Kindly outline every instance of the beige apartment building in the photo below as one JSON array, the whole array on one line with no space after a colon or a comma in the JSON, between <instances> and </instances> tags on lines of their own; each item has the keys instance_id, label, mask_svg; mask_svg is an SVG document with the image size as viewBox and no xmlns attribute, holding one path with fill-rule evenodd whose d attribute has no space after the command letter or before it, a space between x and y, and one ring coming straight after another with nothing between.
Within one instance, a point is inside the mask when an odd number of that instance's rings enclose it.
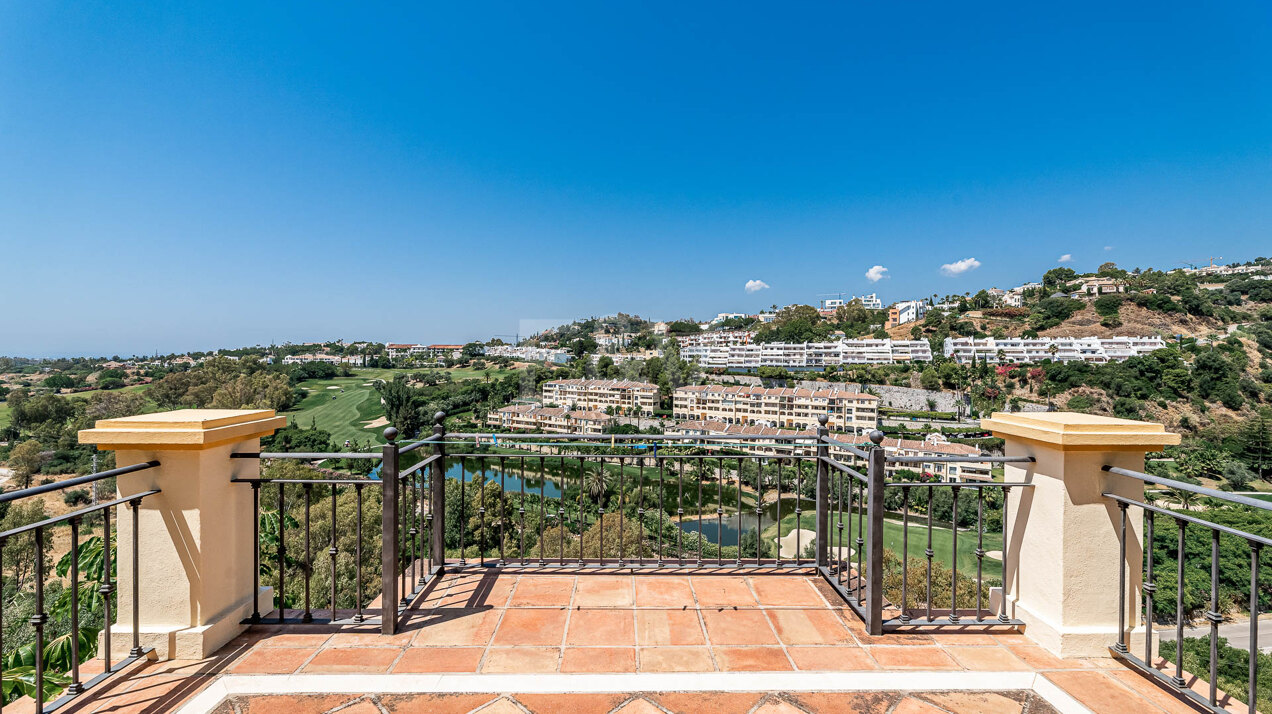
<instances>
[{"instance_id":1,"label":"beige apartment building","mask_svg":"<svg viewBox=\"0 0 1272 714\"><path fill-rule=\"evenodd\" d=\"M934 433L921 440L914 440L894 438L884 438L881 446L889 456L924 457L972 456L980 455L979 450L973 446L949 442L942 434ZM897 470L906 469L923 474L930 474L944 481L959 481L963 480L992 481L992 464L988 462L945 463L937 462L923 462L921 463L887 463L885 470L889 475L895 474Z\"/></svg>"},{"instance_id":2,"label":"beige apartment building","mask_svg":"<svg viewBox=\"0 0 1272 714\"><path fill-rule=\"evenodd\" d=\"M575 379L545 381L542 396L544 402L604 412L611 407L612 414L630 416L652 416L659 403L658 388L655 384L627 380Z\"/></svg>"},{"instance_id":3,"label":"beige apartment building","mask_svg":"<svg viewBox=\"0 0 1272 714\"><path fill-rule=\"evenodd\" d=\"M531 404L525 405L510 405L488 413L486 420L487 426L499 431L522 431L533 432L599 434L603 433L604 426L613 418L601 412L584 410L572 410L562 407L547 407Z\"/></svg>"},{"instance_id":4,"label":"beige apartment building","mask_svg":"<svg viewBox=\"0 0 1272 714\"><path fill-rule=\"evenodd\" d=\"M770 388L742 386L698 385L677 388L673 396L673 412L676 419L712 421L733 424L800 429L814 429L818 427L818 416L828 415L828 428L833 431L857 435L866 434L877 426L879 397L864 393L839 389Z\"/></svg>"}]
</instances>

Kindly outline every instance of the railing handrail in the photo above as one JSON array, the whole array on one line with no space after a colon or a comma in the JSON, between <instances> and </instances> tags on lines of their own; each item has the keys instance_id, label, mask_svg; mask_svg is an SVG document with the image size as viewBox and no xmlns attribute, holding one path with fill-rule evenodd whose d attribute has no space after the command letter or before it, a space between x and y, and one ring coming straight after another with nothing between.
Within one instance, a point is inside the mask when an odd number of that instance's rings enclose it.
<instances>
[{"instance_id":1,"label":"railing handrail","mask_svg":"<svg viewBox=\"0 0 1272 714\"><path fill-rule=\"evenodd\" d=\"M32 496L38 495L98 481L117 476L136 472L160 466L160 461L149 461L133 465L112 469L94 474L85 475L62 481L0 494L0 504Z\"/></svg>"},{"instance_id":2,"label":"railing handrail","mask_svg":"<svg viewBox=\"0 0 1272 714\"><path fill-rule=\"evenodd\" d=\"M153 489L99 504L15 528L8 531L0 532L0 542L14 536L38 529L45 528L75 519L96 512L134 501L139 501L145 497L161 493L161 489Z\"/></svg>"},{"instance_id":3,"label":"railing handrail","mask_svg":"<svg viewBox=\"0 0 1272 714\"><path fill-rule=\"evenodd\" d=\"M1249 506L1263 510L1272 511L1272 503L1264 501L1191 484L1124 468L1106 465L1101 468L1107 472L1167 487L1221 500L1232 503Z\"/></svg>"},{"instance_id":4,"label":"railing handrail","mask_svg":"<svg viewBox=\"0 0 1272 714\"><path fill-rule=\"evenodd\" d=\"M868 478L864 475L848 466L828 456L818 458L830 466L838 470L851 476L864 483L868 483Z\"/></svg>"},{"instance_id":5,"label":"railing handrail","mask_svg":"<svg viewBox=\"0 0 1272 714\"><path fill-rule=\"evenodd\" d=\"M413 465L401 471L398 475L399 479L406 477L443 458L442 454L432 454Z\"/></svg>"},{"instance_id":6,"label":"railing handrail","mask_svg":"<svg viewBox=\"0 0 1272 714\"><path fill-rule=\"evenodd\" d=\"M1200 518L1111 493L1102 493L1104 497L1129 506L1134 506L1173 518L1204 527L1266 546L1272 546L1272 539L1263 537Z\"/></svg>"},{"instance_id":7,"label":"railing handrail","mask_svg":"<svg viewBox=\"0 0 1272 714\"><path fill-rule=\"evenodd\" d=\"M1007 489L1012 488L1031 488L1035 485L1030 483L982 481L942 481L922 482L888 481L882 484L886 487L912 488L933 487L984 488L990 488L995 487Z\"/></svg>"},{"instance_id":8,"label":"railing handrail","mask_svg":"<svg viewBox=\"0 0 1272 714\"><path fill-rule=\"evenodd\" d=\"M416 441L412 443L398 448L398 453L402 454L410 452L423 446L432 443L440 442L445 436L434 434Z\"/></svg>"},{"instance_id":9,"label":"railing handrail","mask_svg":"<svg viewBox=\"0 0 1272 714\"><path fill-rule=\"evenodd\" d=\"M583 434L561 433L542 434L520 433L448 433L447 438L468 439L486 439L495 438L509 440L532 439L556 439L570 441L760 441L786 442L803 441L815 442L819 439L815 434L797 435L719 435L631 434Z\"/></svg>"},{"instance_id":10,"label":"railing handrail","mask_svg":"<svg viewBox=\"0 0 1272 714\"><path fill-rule=\"evenodd\" d=\"M356 485L369 484L376 485L381 483L380 479L362 478L336 479L284 479L261 477L257 478L231 478L230 483L243 483L260 485L265 484L290 484L329 485Z\"/></svg>"},{"instance_id":11,"label":"railing handrail","mask_svg":"<svg viewBox=\"0 0 1272 714\"><path fill-rule=\"evenodd\" d=\"M951 456L895 456L889 455L884 457L887 463L1035 463L1035 456L1003 456L981 455Z\"/></svg>"},{"instance_id":12,"label":"railing handrail","mask_svg":"<svg viewBox=\"0 0 1272 714\"><path fill-rule=\"evenodd\" d=\"M852 453L861 458L868 458L868 452L855 445L833 439L827 436L818 439L823 443L841 448Z\"/></svg>"},{"instance_id":13,"label":"railing handrail","mask_svg":"<svg viewBox=\"0 0 1272 714\"><path fill-rule=\"evenodd\" d=\"M381 459L383 454L375 453L353 452L241 452L230 454L230 458L243 459L301 459L305 460L328 459Z\"/></svg>"}]
</instances>

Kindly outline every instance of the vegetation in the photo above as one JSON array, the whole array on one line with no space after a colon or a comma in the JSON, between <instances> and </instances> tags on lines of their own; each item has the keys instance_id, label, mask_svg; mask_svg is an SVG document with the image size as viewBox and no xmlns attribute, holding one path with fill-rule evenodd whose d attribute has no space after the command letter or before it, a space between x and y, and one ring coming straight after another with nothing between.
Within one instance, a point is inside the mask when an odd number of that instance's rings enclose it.
<instances>
[{"instance_id":1,"label":"vegetation","mask_svg":"<svg viewBox=\"0 0 1272 714\"><path fill-rule=\"evenodd\" d=\"M1218 642L1218 652L1216 686L1240 702L1247 702L1250 651L1229 646L1226 638L1219 637ZM1183 643L1183 669L1208 681L1210 662L1210 642L1208 638L1184 638ZM1272 706L1272 655L1259 652L1257 658L1258 676L1256 682L1256 704L1259 710L1268 711ZM1172 641L1161 641L1159 647L1159 656L1173 663L1177 653L1176 643Z\"/></svg>"}]
</instances>

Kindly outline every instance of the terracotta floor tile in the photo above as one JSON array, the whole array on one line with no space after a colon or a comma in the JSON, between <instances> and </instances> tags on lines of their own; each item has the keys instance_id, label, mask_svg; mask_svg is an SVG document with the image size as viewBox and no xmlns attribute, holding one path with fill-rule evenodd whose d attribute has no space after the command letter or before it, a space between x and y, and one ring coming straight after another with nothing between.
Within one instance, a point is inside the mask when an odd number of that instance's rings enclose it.
<instances>
[{"instance_id":1,"label":"terracotta floor tile","mask_svg":"<svg viewBox=\"0 0 1272 714\"><path fill-rule=\"evenodd\" d=\"M449 591L437 601L437 607L458 608L503 607L506 603L516 581L516 576L487 574L482 577L467 578L463 581L451 583Z\"/></svg>"},{"instance_id":2,"label":"terracotta floor tile","mask_svg":"<svg viewBox=\"0 0 1272 714\"><path fill-rule=\"evenodd\" d=\"M939 643L943 646L993 646L1002 644L994 635L979 633L969 633L960 632L956 633L941 633L939 636Z\"/></svg>"},{"instance_id":3,"label":"terracotta floor tile","mask_svg":"<svg viewBox=\"0 0 1272 714\"><path fill-rule=\"evenodd\" d=\"M788 671L792 669L791 665L782 647L713 647L713 651L717 664L722 671Z\"/></svg>"},{"instance_id":4,"label":"terracotta floor tile","mask_svg":"<svg viewBox=\"0 0 1272 714\"><path fill-rule=\"evenodd\" d=\"M954 647L948 646L943 649L949 654L963 667L970 670L985 671L1033 671L1030 667L1004 647Z\"/></svg>"},{"instance_id":5,"label":"terracotta floor tile","mask_svg":"<svg viewBox=\"0 0 1272 714\"><path fill-rule=\"evenodd\" d=\"M634 585L632 576L616 576L586 575L578 578L575 588L574 607L631 607L634 603Z\"/></svg>"},{"instance_id":6,"label":"terracotta floor tile","mask_svg":"<svg viewBox=\"0 0 1272 714\"><path fill-rule=\"evenodd\" d=\"M515 694L515 699L533 714L553 714L557 712L569 712L573 714L607 714L630 696L625 693L594 693L584 694L580 693L562 694L523 694Z\"/></svg>"},{"instance_id":7,"label":"terracotta floor tile","mask_svg":"<svg viewBox=\"0 0 1272 714\"><path fill-rule=\"evenodd\" d=\"M416 637L419 624L414 627L401 631L394 635L385 635L379 632L343 632L333 634L323 646L328 647L373 646L391 645L405 647Z\"/></svg>"},{"instance_id":8,"label":"terracotta floor tile","mask_svg":"<svg viewBox=\"0 0 1272 714\"><path fill-rule=\"evenodd\" d=\"M555 647L523 647L508 648L489 648L481 666L481 673L520 673L557 672L561 651Z\"/></svg>"},{"instance_id":9,"label":"terracotta floor tile","mask_svg":"<svg viewBox=\"0 0 1272 714\"><path fill-rule=\"evenodd\" d=\"M650 698L656 703L675 714L732 714L749 711L765 695L761 693L748 692L732 693L708 692L669 692L659 694Z\"/></svg>"},{"instance_id":10,"label":"terracotta floor tile","mask_svg":"<svg viewBox=\"0 0 1272 714\"><path fill-rule=\"evenodd\" d=\"M716 670L709 649L705 647L642 647L639 651L639 671L644 672L707 672Z\"/></svg>"},{"instance_id":11,"label":"terracotta floor tile","mask_svg":"<svg viewBox=\"0 0 1272 714\"><path fill-rule=\"evenodd\" d=\"M906 646L873 646L866 649L883 670L896 669L959 669L958 665L940 647Z\"/></svg>"},{"instance_id":12,"label":"terracotta floor tile","mask_svg":"<svg viewBox=\"0 0 1272 714\"><path fill-rule=\"evenodd\" d=\"M344 694L334 695L258 695L244 698L242 707L246 714L269 714L273 712L287 712L291 714L323 714L327 711L357 698L357 695Z\"/></svg>"},{"instance_id":13,"label":"terracotta floor tile","mask_svg":"<svg viewBox=\"0 0 1272 714\"><path fill-rule=\"evenodd\" d=\"M644 698L636 698L614 711L613 714L664 714L663 710L657 707Z\"/></svg>"},{"instance_id":14,"label":"terracotta floor tile","mask_svg":"<svg viewBox=\"0 0 1272 714\"><path fill-rule=\"evenodd\" d=\"M787 702L770 696L771 697L753 710L751 714L805 714L802 710Z\"/></svg>"},{"instance_id":15,"label":"terracotta floor tile","mask_svg":"<svg viewBox=\"0 0 1272 714\"><path fill-rule=\"evenodd\" d=\"M509 609L505 611L492 641L492 645L499 646L533 645L550 645L559 646L563 639L569 612L564 610L524 609Z\"/></svg>"},{"instance_id":16,"label":"terracotta floor tile","mask_svg":"<svg viewBox=\"0 0 1272 714\"><path fill-rule=\"evenodd\" d=\"M578 648L566 647L563 653L560 672L565 673L604 672L636 672L636 652L634 647L623 648L619 647L598 647Z\"/></svg>"},{"instance_id":17,"label":"terracotta floor tile","mask_svg":"<svg viewBox=\"0 0 1272 714\"><path fill-rule=\"evenodd\" d=\"M570 605L575 583L574 576L521 576L508 603L508 607L566 607Z\"/></svg>"},{"instance_id":18,"label":"terracotta floor tile","mask_svg":"<svg viewBox=\"0 0 1272 714\"><path fill-rule=\"evenodd\" d=\"M950 712L974 714L1020 714L1024 708L1024 697L991 692L942 692L918 694L918 697Z\"/></svg>"},{"instance_id":19,"label":"terracotta floor tile","mask_svg":"<svg viewBox=\"0 0 1272 714\"><path fill-rule=\"evenodd\" d=\"M477 710L483 714L524 714L524 710L507 697L503 697Z\"/></svg>"},{"instance_id":20,"label":"terracotta floor tile","mask_svg":"<svg viewBox=\"0 0 1272 714\"><path fill-rule=\"evenodd\" d=\"M776 609L764 611L781 641L788 645L823 645L855 643L854 639L840 620L827 610L801 609Z\"/></svg>"},{"instance_id":21,"label":"terracotta floor tile","mask_svg":"<svg viewBox=\"0 0 1272 714\"><path fill-rule=\"evenodd\" d=\"M476 672L485 650L480 648L440 647L408 648L394 666L392 672L397 673L462 672Z\"/></svg>"},{"instance_id":22,"label":"terracotta floor tile","mask_svg":"<svg viewBox=\"0 0 1272 714\"><path fill-rule=\"evenodd\" d=\"M1081 662L1071 659L1061 659L1042 647L1034 645L1007 645L1007 649L1023 661L1030 667L1037 670L1062 669L1078 669L1084 667Z\"/></svg>"},{"instance_id":23,"label":"terracotta floor tile","mask_svg":"<svg viewBox=\"0 0 1272 714\"><path fill-rule=\"evenodd\" d=\"M638 645L701 645L706 643L698 612L694 610L636 610L636 641Z\"/></svg>"},{"instance_id":24,"label":"terracotta floor tile","mask_svg":"<svg viewBox=\"0 0 1272 714\"><path fill-rule=\"evenodd\" d=\"M806 578L785 576L750 577L751 587L758 599L759 604L769 606L801 606L825 608L826 602Z\"/></svg>"},{"instance_id":25,"label":"terracotta floor tile","mask_svg":"<svg viewBox=\"0 0 1272 714\"><path fill-rule=\"evenodd\" d=\"M947 714L945 711L917 698L911 696L902 700L893 710L893 714ZM969 711L967 714L973 714ZM965 714L960 712L957 714Z\"/></svg>"},{"instance_id":26,"label":"terracotta floor tile","mask_svg":"<svg viewBox=\"0 0 1272 714\"><path fill-rule=\"evenodd\" d=\"M343 648L328 648L319 651L310 662L306 664L302 671L308 673L387 673L394 663L403 653L403 649L398 647L347 647Z\"/></svg>"},{"instance_id":27,"label":"terracotta floor tile","mask_svg":"<svg viewBox=\"0 0 1272 714\"><path fill-rule=\"evenodd\" d=\"M178 675L159 675L131 684L127 690L113 695L93 711L114 714L141 714L149 712L163 712L175 710L178 706L208 683L213 678L189 678Z\"/></svg>"},{"instance_id":28,"label":"terracotta floor tile","mask_svg":"<svg viewBox=\"0 0 1272 714\"><path fill-rule=\"evenodd\" d=\"M635 602L638 607L670 607L693 608L695 604L692 589L686 576L639 576L634 578L635 588Z\"/></svg>"},{"instance_id":29,"label":"terracotta floor tile","mask_svg":"<svg viewBox=\"0 0 1272 714\"><path fill-rule=\"evenodd\" d=\"M787 651L797 669L808 671L849 671L874 670L878 668L864 648L853 646L832 646L828 647L788 647Z\"/></svg>"},{"instance_id":30,"label":"terracotta floor tile","mask_svg":"<svg viewBox=\"0 0 1272 714\"><path fill-rule=\"evenodd\" d=\"M1126 686L1145 699L1168 712L1182 711L1194 711L1183 700L1140 673L1128 669L1123 668L1119 671L1109 671L1104 673ZM1225 706L1225 702L1222 698L1218 701L1221 706ZM1208 689L1204 695L1208 697ZM1226 703L1231 704L1231 699Z\"/></svg>"},{"instance_id":31,"label":"terracotta floor tile","mask_svg":"<svg viewBox=\"0 0 1272 714\"><path fill-rule=\"evenodd\" d=\"M620 610L577 610L570 613L566 643L568 645L603 646L631 646L635 644L633 611L628 609Z\"/></svg>"},{"instance_id":32,"label":"terracotta floor tile","mask_svg":"<svg viewBox=\"0 0 1272 714\"><path fill-rule=\"evenodd\" d=\"M707 610L701 613L711 645L775 645L779 643L763 612L758 610L725 610L721 611Z\"/></svg>"},{"instance_id":33,"label":"terracotta floor tile","mask_svg":"<svg viewBox=\"0 0 1272 714\"><path fill-rule=\"evenodd\" d=\"M802 706L815 714L885 714L902 695L894 692L827 692L805 693L795 692L790 696Z\"/></svg>"},{"instance_id":34,"label":"terracotta floor tile","mask_svg":"<svg viewBox=\"0 0 1272 714\"><path fill-rule=\"evenodd\" d=\"M1101 671L1069 671L1067 672L1048 672L1043 675L1097 714L1124 714L1131 711L1143 711L1144 698L1126 686L1118 682Z\"/></svg>"},{"instance_id":35,"label":"terracotta floor tile","mask_svg":"<svg viewBox=\"0 0 1272 714\"><path fill-rule=\"evenodd\" d=\"M1005 633L995 633L990 636L1000 644L1013 644L1034 645L1036 643L1025 635L1017 632L1009 632Z\"/></svg>"},{"instance_id":36,"label":"terracotta floor tile","mask_svg":"<svg viewBox=\"0 0 1272 714\"><path fill-rule=\"evenodd\" d=\"M311 648L260 648L250 652L229 667L228 671L238 674L286 674L293 673L316 652Z\"/></svg>"},{"instance_id":37,"label":"terracotta floor tile","mask_svg":"<svg viewBox=\"0 0 1272 714\"><path fill-rule=\"evenodd\" d=\"M744 607L755 607L758 602L748 586L745 578L732 576L698 576L689 578L699 607L723 608Z\"/></svg>"},{"instance_id":38,"label":"terracotta floor tile","mask_svg":"<svg viewBox=\"0 0 1272 714\"><path fill-rule=\"evenodd\" d=\"M489 643L499 621L501 610L439 609L423 618L412 641L412 646L483 646Z\"/></svg>"},{"instance_id":39,"label":"terracotta floor tile","mask_svg":"<svg viewBox=\"0 0 1272 714\"><path fill-rule=\"evenodd\" d=\"M265 636L256 643L255 647L287 647L296 648L307 647L313 649L320 647L331 637L333 633L316 633L312 634L298 633L281 633Z\"/></svg>"},{"instance_id":40,"label":"terracotta floor tile","mask_svg":"<svg viewBox=\"0 0 1272 714\"><path fill-rule=\"evenodd\" d=\"M383 695L379 696L380 704L392 714L417 714L422 711L431 714L465 714L496 699L500 695L494 694L451 694L415 694Z\"/></svg>"}]
</instances>

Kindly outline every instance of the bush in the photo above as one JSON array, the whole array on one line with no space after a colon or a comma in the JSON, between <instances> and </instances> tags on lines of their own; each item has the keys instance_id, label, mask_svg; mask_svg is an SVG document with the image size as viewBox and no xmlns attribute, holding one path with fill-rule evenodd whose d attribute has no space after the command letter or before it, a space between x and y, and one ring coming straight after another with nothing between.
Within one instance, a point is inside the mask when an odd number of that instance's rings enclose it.
<instances>
[{"instance_id":1,"label":"bush","mask_svg":"<svg viewBox=\"0 0 1272 714\"><path fill-rule=\"evenodd\" d=\"M63 500L66 506L76 506L86 504L91 501L91 496L88 489L73 489L63 492Z\"/></svg>"},{"instance_id":2,"label":"bush","mask_svg":"<svg viewBox=\"0 0 1272 714\"><path fill-rule=\"evenodd\" d=\"M105 390L117 389L124 386L123 380L118 378L108 378L99 380L97 383L98 388Z\"/></svg>"},{"instance_id":3,"label":"bush","mask_svg":"<svg viewBox=\"0 0 1272 714\"><path fill-rule=\"evenodd\" d=\"M1244 701L1248 695L1249 651L1228 646L1226 638L1219 637L1217 641L1218 655L1216 685L1235 699ZM1205 679L1208 675L1210 664L1210 643L1208 638L1184 638L1183 643L1183 668L1189 672ZM1259 653L1257 657L1258 673L1256 684L1257 708L1267 712L1272 706L1272 655ZM1176 655L1175 641L1161 641L1158 655L1172 663Z\"/></svg>"},{"instance_id":4,"label":"bush","mask_svg":"<svg viewBox=\"0 0 1272 714\"><path fill-rule=\"evenodd\" d=\"M1075 395L1068 400L1066 405L1068 410L1078 412L1089 412L1093 409L1094 405L1091 399L1085 395Z\"/></svg>"}]
</instances>

